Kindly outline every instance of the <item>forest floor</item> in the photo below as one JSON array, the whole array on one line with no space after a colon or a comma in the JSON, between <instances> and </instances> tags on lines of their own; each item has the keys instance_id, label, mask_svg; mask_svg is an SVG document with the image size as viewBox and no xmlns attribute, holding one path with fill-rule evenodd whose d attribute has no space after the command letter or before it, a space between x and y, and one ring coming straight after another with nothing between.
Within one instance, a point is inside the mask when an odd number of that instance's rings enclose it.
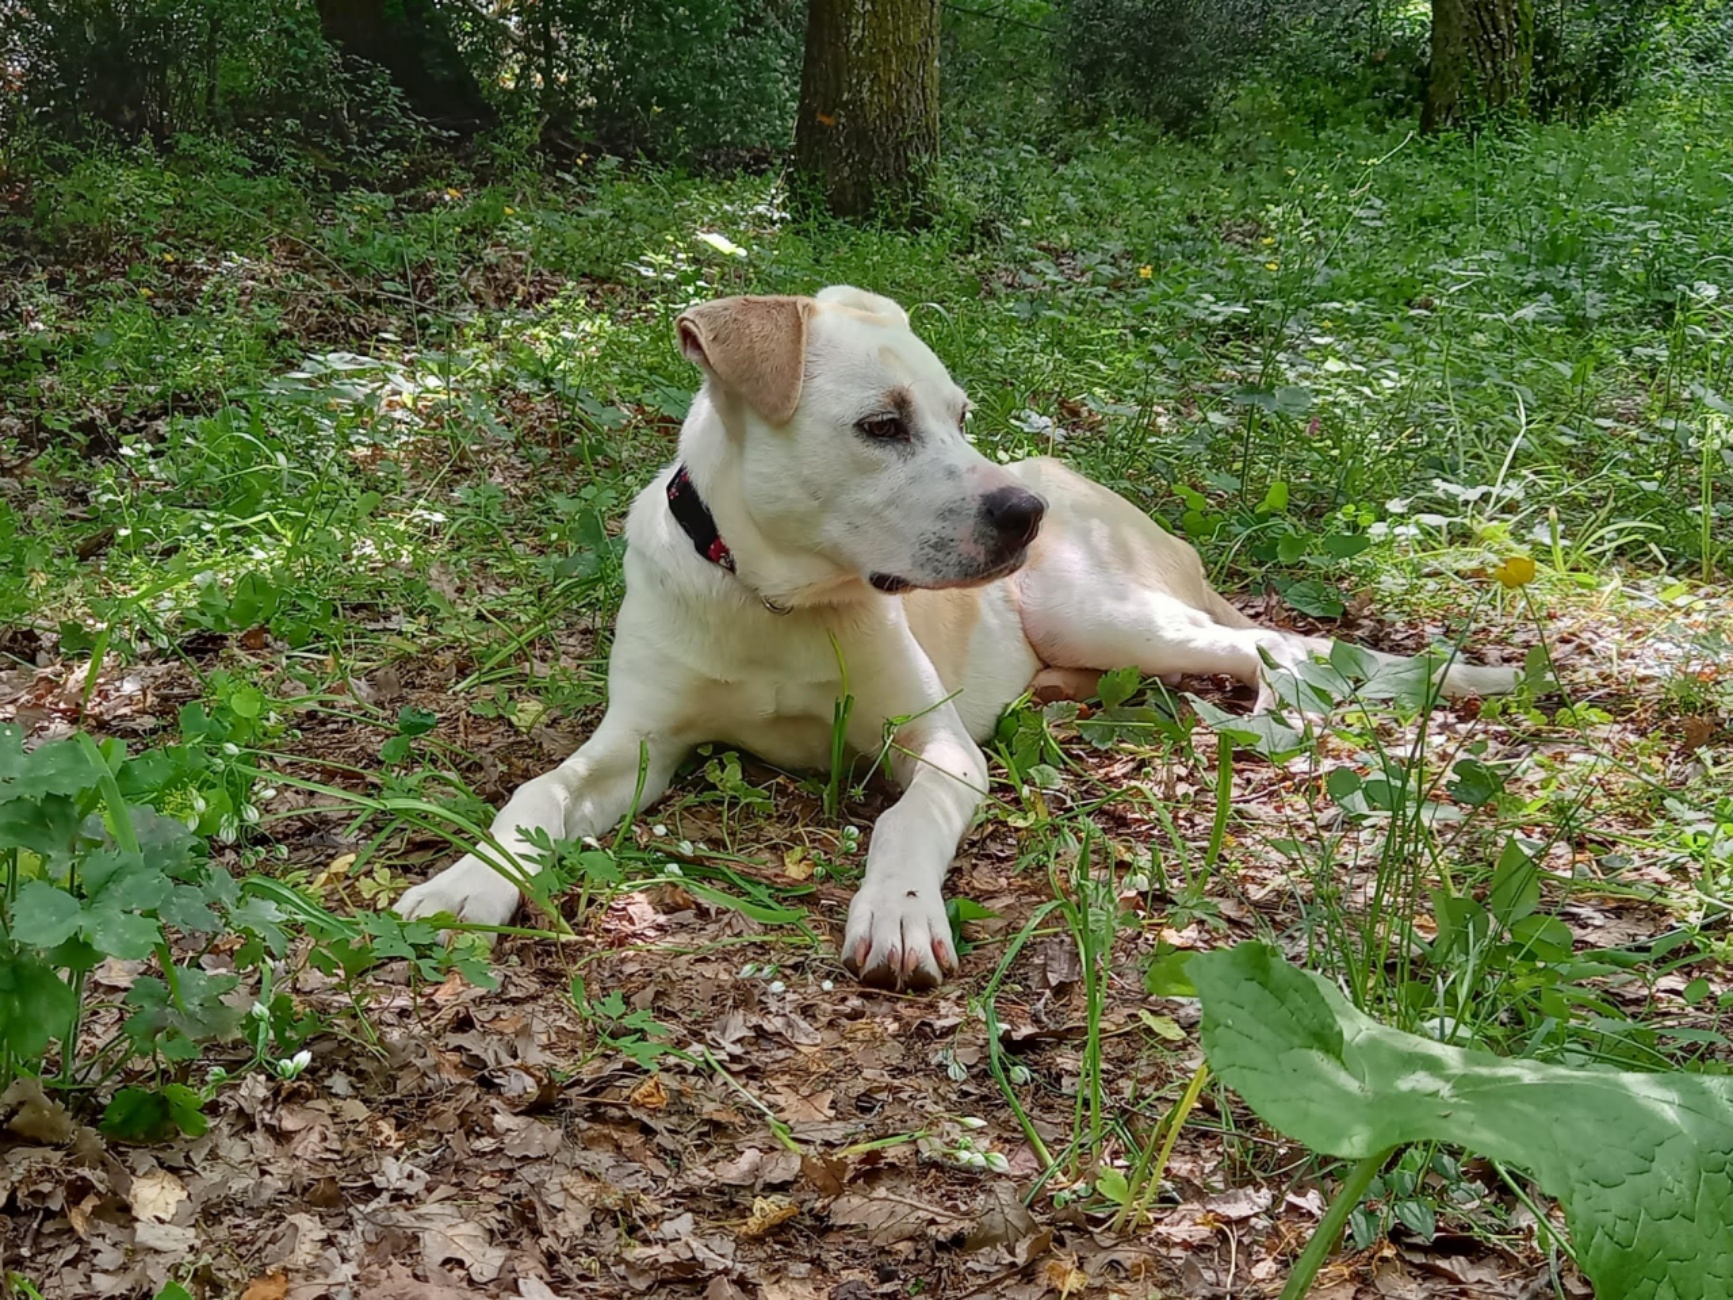
<instances>
[{"instance_id":1,"label":"forest floor","mask_svg":"<svg viewBox=\"0 0 1733 1300\"><path fill-rule=\"evenodd\" d=\"M830 812L825 782L716 751L694 761L666 801L588 859L557 923L530 912L487 956L497 987L470 982L419 935L347 965L316 935L252 965L237 941L181 954L293 1009L263 1052L212 1040L192 1059L130 1061L124 1077L200 1088L207 1131L145 1145L98 1135L101 1096L43 1094L25 1070L5 1097L0 1246L13 1295L403 1300L470 1297L1275 1296L1338 1185L1342 1166L1272 1132L1214 1078L1183 1108L1203 1057L1174 956L1256 937L1356 988L1369 1011L1413 1029L1437 1022L1436 990L1461 992L1462 1042L1555 1061L1726 1068L1729 708L1726 471L1709 439L1728 368L1728 300L1696 271L1722 243L1729 134L1705 127L1658 110L1611 137L1537 133L1471 165L1510 179L1543 162L1560 184L1472 230L1439 219L1474 202L1468 162L1433 151L1368 171L1396 139L1265 145L1231 181L1207 148L1171 146L1155 179L1125 141L1020 174L996 221L905 236L789 227L764 177L710 182L603 168L556 183L309 189L225 162L92 157L5 194L10 279L0 290L0 716L35 746L82 730L180 763L155 804L190 820L234 874L265 873L337 917L370 914L440 865L516 784L564 759L600 717L608 625L619 596L618 525L631 494L669 454L695 379L670 345L671 314L704 295L860 282L901 297L979 407L973 434L990 454L1060 453L1196 540L1219 584L1257 618L1407 654L1441 643L1538 672L1515 698L1414 710L1349 700L1291 751L1217 734L1152 682L1087 706L1018 709L993 747L993 797L951 872L967 947L957 979L925 995L862 990L842 970L835 945L885 788L857 770ZM1557 1208L1517 1171L1442 1148L1410 1147L1369 1192L1313 1296L1520 1299L1591 1294L1571 1265ZM1474 969L1447 953L1392 955L1389 900L1414 935L1437 938L1439 888L1495 909ZM1494 904L1496 862L1514 839L1536 860L1552 957ZM88 975L85 1040L112 1038L151 959L106 959ZM1415 780L1432 811L1384 817L1338 798L1337 770ZM1182 689L1233 714L1251 698L1223 680ZM1130 209L1097 186L1144 185Z\"/></svg>"}]
</instances>

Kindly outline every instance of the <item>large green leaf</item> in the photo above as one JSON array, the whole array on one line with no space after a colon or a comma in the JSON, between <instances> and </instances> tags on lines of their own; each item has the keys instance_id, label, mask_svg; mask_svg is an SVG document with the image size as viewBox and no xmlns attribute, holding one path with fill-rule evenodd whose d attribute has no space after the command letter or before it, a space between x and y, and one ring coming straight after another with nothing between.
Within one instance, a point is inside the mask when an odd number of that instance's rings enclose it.
<instances>
[{"instance_id":1,"label":"large green leaf","mask_svg":"<svg viewBox=\"0 0 1733 1300\"><path fill-rule=\"evenodd\" d=\"M45 948L51 948L63 942L77 932L82 912L81 902L65 890L45 880L32 880L25 883L19 890L12 909L12 935L19 942Z\"/></svg>"},{"instance_id":2,"label":"large green leaf","mask_svg":"<svg viewBox=\"0 0 1733 1300\"><path fill-rule=\"evenodd\" d=\"M99 774L81 746L73 739L50 742L30 751L23 749L23 729L15 724L2 724L0 728L0 803L50 794L73 795L94 785Z\"/></svg>"},{"instance_id":3,"label":"large green leaf","mask_svg":"<svg viewBox=\"0 0 1733 1300\"><path fill-rule=\"evenodd\" d=\"M51 1037L64 1031L77 1005L73 992L52 968L15 950L0 953L0 1037L17 1058L28 1060L42 1055Z\"/></svg>"},{"instance_id":4,"label":"large green leaf","mask_svg":"<svg viewBox=\"0 0 1733 1300\"><path fill-rule=\"evenodd\" d=\"M1733 1080L1716 1075L1626 1073L1519 1060L1451 1047L1384 1027L1354 1009L1330 983L1288 964L1266 945L1244 944L1230 950L1194 955L1187 967L1203 1004L1202 1039L1212 1068L1270 1125L1320 1151L1360 1159L1397 1145L1432 1140L1449 1142L1530 1170L1541 1187L1563 1203L1581 1265L1603 1297L1625 1300L1680 1300L1733 1295Z\"/></svg>"}]
</instances>

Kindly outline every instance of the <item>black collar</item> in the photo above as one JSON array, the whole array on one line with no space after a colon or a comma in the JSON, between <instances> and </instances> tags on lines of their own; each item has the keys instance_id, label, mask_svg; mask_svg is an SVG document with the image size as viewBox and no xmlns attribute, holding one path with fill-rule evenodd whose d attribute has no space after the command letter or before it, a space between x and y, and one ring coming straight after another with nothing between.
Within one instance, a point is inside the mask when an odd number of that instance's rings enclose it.
<instances>
[{"instance_id":1,"label":"black collar","mask_svg":"<svg viewBox=\"0 0 1733 1300\"><path fill-rule=\"evenodd\" d=\"M730 550L720 535L712 515L695 488L687 468L682 464L677 466L667 485L666 493L671 512L700 555L732 573L736 571L735 561Z\"/></svg>"}]
</instances>

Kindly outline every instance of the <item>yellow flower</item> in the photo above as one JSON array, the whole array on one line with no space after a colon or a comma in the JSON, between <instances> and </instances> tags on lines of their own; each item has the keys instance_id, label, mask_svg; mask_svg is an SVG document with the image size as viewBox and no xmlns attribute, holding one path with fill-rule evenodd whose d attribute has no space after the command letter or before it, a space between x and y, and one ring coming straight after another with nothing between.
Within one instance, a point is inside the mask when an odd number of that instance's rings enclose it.
<instances>
[{"instance_id":1,"label":"yellow flower","mask_svg":"<svg viewBox=\"0 0 1733 1300\"><path fill-rule=\"evenodd\" d=\"M445 192L447 197L453 200L457 200L462 198L462 194L460 190L448 187Z\"/></svg>"},{"instance_id":2,"label":"yellow flower","mask_svg":"<svg viewBox=\"0 0 1733 1300\"><path fill-rule=\"evenodd\" d=\"M1272 246L1275 242L1274 237L1268 236L1262 238L1261 242L1264 247Z\"/></svg>"},{"instance_id":3,"label":"yellow flower","mask_svg":"<svg viewBox=\"0 0 1733 1300\"><path fill-rule=\"evenodd\" d=\"M516 209L509 205L505 205L503 209L504 214L508 216L515 215L516 213Z\"/></svg>"},{"instance_id":4,"label":"yellow flower","mask_svg":"<svg viewBox=\"0 0 1733 1300\"><path fill-rule=\"evenodd\" d=\"M1504 561L1495 574L1499 582L1508 589L1516 589L1533 581L1536 576L1536 564L1531 558L1523 556L1511 556Z\"/></svg>"},{"instance_id":5,"label":"yellow flower","mask_svg":"<svg viewBox=\"0 0 1733 1300\"><path fill-rule=\"evenodd\" d=\"M162 255L162 260L166 263L174 263L176 259L175 255L171 252L164 252Z\"/></svg>"},{"instance_id":6,"label":"yellow flower","mask_svg":"<svg viewBox=\"0 0 1733 1300\"><path fill-rule=\"evenodd\" d=\"M154 297L154 291L147 287L141 287L139 291L140 295L145 298L150 298Z\"/></svg>"},{"instance_id":7,"label":"yellow flower","mask_svg":"<svg viewBox=\"0 0 1733 1300\"><path fill-rule=\"evenodd\" d=\"M1264 265L1266 270L1274 272L1279 270L1279 262L1273 260L1271 261L1267 261Z\"/></svg>"},{"instance_id":8,"label":"yellow flower","mask_svg":"<svg viewBox=\"0 0 1733 1300\"><path fill-rule=\"evenodd\" d=\"M1138 268L1137 273L1141 279L1151 279L1153 274L1152 267L1148 265L1143 265Z\"/></svg>"}]
</instances>

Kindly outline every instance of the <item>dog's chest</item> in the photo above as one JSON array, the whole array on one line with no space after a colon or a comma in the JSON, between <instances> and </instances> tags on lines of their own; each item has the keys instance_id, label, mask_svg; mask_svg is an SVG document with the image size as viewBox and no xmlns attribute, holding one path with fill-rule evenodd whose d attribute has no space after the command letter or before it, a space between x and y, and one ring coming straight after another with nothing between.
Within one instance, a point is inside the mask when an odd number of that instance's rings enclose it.
<instances>
[{"instance_id":1,"label":"dog's chest","mask_svg":"<svg viewBox=\"0 0 1733 1300\"><path fill-rule=\"evenodd\" d=\"M796 768L822 768L828 765L836 703L842 694L840 679L834 674L826 679L797 680L786 677L755 676L716 684L719 737L780 766Z\"/></svg>"},{"instance_id":2,"label":"dog's chest","mask_svg":"<svg viewBox=\"0 0 1733 1300\"><path fill-rule=\"evenodd\" d=\"M796 623L780 620L759 630L766 634L746 641L712 646L704 674L708 679L700 706L708 723L704 731L779 765L803 768L828 766L836 704L843 693L841 670L827 634Z\"/></svg>"}]
</instances>

